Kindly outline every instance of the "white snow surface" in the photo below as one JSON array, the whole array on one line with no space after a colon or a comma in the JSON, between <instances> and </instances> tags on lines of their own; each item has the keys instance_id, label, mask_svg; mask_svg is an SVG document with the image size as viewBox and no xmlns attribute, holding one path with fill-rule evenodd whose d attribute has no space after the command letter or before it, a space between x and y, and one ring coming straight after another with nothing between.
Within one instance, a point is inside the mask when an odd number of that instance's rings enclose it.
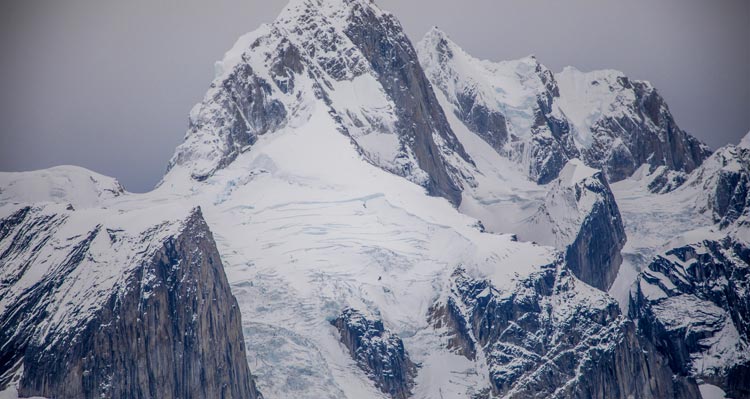
<instances>
[{"instance_id":1,"label":"white snow surface","mask_svg":"<svg viewBox=\"0 0 750 399\"><path fill-rule=\"evenodd\" d=\"M27 172L0 172L0 204L15 202L19 203L38 202L45 202L68 203L76 207L91 207L104 200L116 197L125 193L124 189L115 179L75 166L59 166L52 168Z\"/></svg>"},{"instance_id":2,"label":"white snow surface","mask_svg":"<svg viewBox=\"0 0 750 399\"><path fill-rule=\"evenodd\" d=\"M738 145L739 147L746 148L750 148L750 130L740 141Z\"/></svg>"},{"instance_id":3,"label":"white snow surface","mask_svg":"<svg viewBox=\"0 0 750 399\"><path fill-rule=\"evenodd\" d=\"M725 392L720 388L714 385L706 384L699 385L699 390L703 399L723 399L727 398Z\"/></svg>"}]
</instances>

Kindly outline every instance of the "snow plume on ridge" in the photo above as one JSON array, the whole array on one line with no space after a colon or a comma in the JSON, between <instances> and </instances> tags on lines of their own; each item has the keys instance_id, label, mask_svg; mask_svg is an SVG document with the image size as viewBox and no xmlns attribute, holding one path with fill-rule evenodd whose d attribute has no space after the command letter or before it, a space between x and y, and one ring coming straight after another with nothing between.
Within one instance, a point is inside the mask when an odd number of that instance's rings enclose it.
<instances>
[{"instance_id":1,"label":"snow plume on ridge","mask_svg":"<svg viewBox=\"0 0 750 399\"><path fill-rule=\"evenodd\" d=\"M315 108L322 107L336 123L336 129L348 136L364 158L375 165L425 187L430 194L445 197L455 204L460 202L461 183L470 173L472 162L451 130L417 59L415 51L396 19L370 2L361 0L334 1L295 0L289 3L274 22L242 37L217 65L217 76L203 101L193 109L185 142L179 146L169 165L170 175L190 175L196 180L203 180L225 167L254 144L260 136L278 131L285 127L298 128L306 124Z\"/></svg>"}]
</instances>

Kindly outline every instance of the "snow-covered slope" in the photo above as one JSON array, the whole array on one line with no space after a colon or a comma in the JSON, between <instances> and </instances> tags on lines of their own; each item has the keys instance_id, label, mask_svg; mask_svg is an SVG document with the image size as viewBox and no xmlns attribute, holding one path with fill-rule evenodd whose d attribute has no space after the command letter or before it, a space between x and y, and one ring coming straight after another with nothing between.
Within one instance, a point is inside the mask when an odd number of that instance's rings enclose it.
<instances>
[{"instance_id":1,"label":"snow-covered slope","mask_svg":"<svg viewBox=\"0 0 750 399\"><path fill-rule=\"evenodd\" d=\"M9 173L0 171L0 204L7 203L49 202L66 203L78 208L92 207L104 200L113 198L125 194L124 188L115 179L75 166L61 166L37 171Z\"/></svg>"},{"instance_id":2,"label":"snow-covered slope","mask_svg":"<svg viewBox=\"0 0 750 399\"><path fill-rule=\"evenodd\" d=\"M447 201L426 196L421 187L363 161L355 146L336 129L336 123L324 107L318 107L306 125L259 138L252 150L238 157L232 164L203 182L168 177L154 195L183 190L201 204L214 231L245 320L250 355L261 391L268 397L380 397L378 392L340 344L338 334L330 323L344 308L365 309L380 316L385 326L402 338L413 361L422 364L414 391L416 397L431 397L440 389L463 397L467 389L440 376L481 366L457 359L445 365L446 359L456 358L440 346L438 334L428 325L426 313L433 300L440 295L454 268L461 263L476 276L489 276L504 288L555 259L551 249L514 241L513 237L482 233L474 226L476 221L457 212Z\"/></svg>"}]
</instances>

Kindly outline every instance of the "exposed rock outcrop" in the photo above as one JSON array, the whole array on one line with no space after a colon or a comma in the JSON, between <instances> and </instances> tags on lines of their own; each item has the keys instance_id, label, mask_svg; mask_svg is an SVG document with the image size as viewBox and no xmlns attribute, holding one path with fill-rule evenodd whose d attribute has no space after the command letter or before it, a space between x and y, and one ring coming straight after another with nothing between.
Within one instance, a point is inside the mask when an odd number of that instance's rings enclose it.
<instances>
[{"instance_id":1,"label":"exposed rock outcrop","mask_svg":"<svg viewBox=\"0 0 750 399\"><path fill-rule=\"evenodd\" d=\"M572 68L567 68L555 76L560 88L560 106L565 115L572 120L578 135L587 137L581 148L581 158L590 166L603 170L610 182L616 182L631 176L642 164L648 164L653 170L662 165L668 170L687 174L697 168L711 153L708 147L678 127L665 101L649 82L632 80L620 72L611 70L597 71L584 73Z\"/></svg>"},{"instance_id":2,"label":"exposed rock outcrop","mask_svg":"<svg viewBox=\"0 0 750 399\"><path fill-rule=\"evenodd\" d=\"M707 159L705 163L690 176L685 186L690 186L686 189L699 188L697 199L699 210L710 213L714 221L719 224L721 228L725 228L732 224L743 216L747 216L750 211L750 145L728 145L718 150Z\"/></svg>"},{"instance_id":3,"label":"exposed rock outcrop","mask_svg":"<svg viewBox=\"0 0 750 399\"><path fill-rule=\"evenodd\" d=\"M466 126L494 148L499 154L507 156L521 164L530 178L543 185L555 179L568 160L579 155L573 139L568 122L560 112L554 100L560 95L553 73L531 56L520 60L495 63L475 59L450 40L446 34L434 27L418 45L420 59L430 80L442 93L452 106L452 111Z\"/></svg>"},{"instance_id":4,"label":"exposed rock outcrop","mask_svg":"<svg viewBox=\"0 0 750 399\"><path fill-rule=\"evenodd\" d=\"M185 219L169 219L159 224L151 224L141 219L159 217L135 211L130 214L111 216L100 210L70 211L61 206L50 205L43 207L24 207L0 221L0 247L2 251L2 298L0 309L0 328L3 344L0 348L1 386L5 386L16 373L21 373L17 383L19 395L61 398L128 397L153 398L260 398L248 368L237 303L231 292L211 233L197 207Z\"/></svg>"},{"instance_id":5,"label":"exposed rock outcrop","mask_svg":"<svg viewBox=\"0 0 750 399\"><path fill-rule=\"evenodd\" d=\"M453 276L450 295L454 304L442 302L433 307L432 319L449 326L469 326L453 331L455 341L467 346L458 353L471 354L474 347L482 353L488 367L492 394L512 398L700 398L695 381L682 377L674 377L666 358L656 351L647 340L643 340L635 325L620 315L618 305L603 293L581 283L563 267L551 265L543 271L521 282L511 291L501 292L488 280L472 278L465 270L459 268Z\"/></svg>"},{"instance_id":6,"label":"exposed rock outcrop","mask_svg":"<svg viewBox=\"0 0 750 399\"><path fill-rule=\"evenodd\" d=\"M639 283L631 294L630 313L656 348L667 357L672 368L684 375L692 375L714 385L722 387L730 397L748 397L750 393L748 374L750 367L750 256L750 246L732 233L720 240L708 240L672 249L655 258L645 271L640 275Z\"/></svg>"},{"instance_id":7,"label":"exposed rock outcrop","mask_svg":"<svg viewBox=\"0 0 750 399\"><path fill-rule=\"evenodd\" d=\"M350 354L361 368L381 391L396 399L404 399L410 397L417 371L416 366L410 359L401 339L396 335L384 328L382 321L368 318L359 311L349 308L343 311L341 315L331 322L339 332L341 341L347 348Z\"/></svg>"},{"instance_id":8,"label":"exposed rock outcrop","mask_svg":"<svg viewBox=\"0 0 750 399\"><path fill-rule=\"evenodd\" d=\"M575 159L568 162L558 178L552 183L543 203L535 215L519 231L522 238L553 246L564 252L567 266L580 280L604 291L608 290L617 276L622 259L621 251L627 239L619 210L614 197L603 173L585 166L581 161Z\"/></svg>"}]
</instances>

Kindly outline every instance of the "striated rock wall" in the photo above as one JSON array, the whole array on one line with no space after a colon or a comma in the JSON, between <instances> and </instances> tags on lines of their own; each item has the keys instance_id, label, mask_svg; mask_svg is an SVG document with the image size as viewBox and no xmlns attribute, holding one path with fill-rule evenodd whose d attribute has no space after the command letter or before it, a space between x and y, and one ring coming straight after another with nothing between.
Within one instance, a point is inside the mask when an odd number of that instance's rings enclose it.
<instances>
[{"instance_id":1,"label":"striated rock wall","mask_svg":"<svg viewBox=\"0 0 750 399\"><path fill-rule=\"evenodd\" d=\"M0 314L4 344L0 350L4 375L9 376L20 366L23 370L18 385L19 395L61 398L259 398L246 359L239 309L230 289L211 233L198 208L181 224L178 234L159 239L159 225L145 235L153 235L155 240L144 245L154 249L152 254L142 259L133 258L137 266L124 269L127 273L99 303L92 303L93 308L74 310L72 314L56 313L59 286L68 287L66 280L96 272L95 267L83 260L97 259L92 249L122 239L121 232L98 226L86 234L71 250L59 268L25 290L13 307ZM28 209L23 209L2 221L0 242L10 238L15 243L34 243L37 235L55 227L56 223L35 224ZM12 245L2 255L7 261L17 256L21 249ZM57 323L52 317L61 317L69 322ZM99 287L92 286L88 290L96 291Z\"/></svg>"}]
</instances>

